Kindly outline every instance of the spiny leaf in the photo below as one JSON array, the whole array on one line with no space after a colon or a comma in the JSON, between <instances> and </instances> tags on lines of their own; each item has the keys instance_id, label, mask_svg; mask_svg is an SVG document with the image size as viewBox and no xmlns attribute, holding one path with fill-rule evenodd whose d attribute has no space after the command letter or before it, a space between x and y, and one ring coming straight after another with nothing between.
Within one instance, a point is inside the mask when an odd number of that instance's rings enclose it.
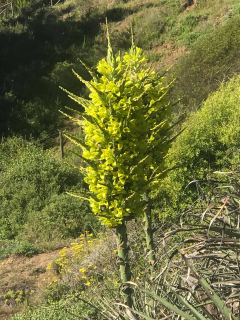
<instances>
[{"instance_id":1,"label":"spiny leaf","mask_svg":"<svg viewBox=\"0 0 240 320\"><path fill-rule=\"evenodd\" d=\"M190 261L190 259L188 259L183 250L179 250L182 255L183 258L186 263L191 270L194 275L198 280L198 281L202 286L204 288L207 295L211 300L224 317L228 320L237 320L237 319L230 310L229 310L224 301L223 302L220 298L211 287L204 278L200 276L193 265Z\"/></svg>"},{"instance_id":2,"label":"spiny leaf","mask_svg":"<svg viewBox=\"0 0 240 320\"><path fill-rule=\"evenodd\" d=\"M176 295L178 299L181 303L183 305L188 308L193 315L194 315L196 320L206 320L206 318L201 314L189 303L184 298L179 295L175 293L173 294Z\"/></svg>"},{"instance_id":3,"label":"spiny leaf","mask_svg":"<svg viewBox=\"0 0 240 320\"><path fill-rule=\"evenodd\" d=\"M89 73L92 77L94 80L94 81L99 82L99 79L97 75L86 65L83 61L79 59L79 60L81 63Z\"/></svg>"},{"instance_id":4,"label":"spiny leaf","mask_svg":"<svg viewBox=\"0 0 240 320\"><path fill-rule=\"evenodd\" d=\"M181 310L177 307L173 305L166 300L160 297L156 294L145 289L141 288L140 289L141 291L147 294L163 305L170 310L186 319L187 320L195 320L194 318L185 312ZM140 315L146 319L148 320L152 320L152 318L146 315L135 310L131 310L134 312Z\"/></svg>"},{"instance_id":5,"label":"spiny leaf","mask_svg":"<svg viewBox=\"0 0 240 320\"><path fill-rule=\"evenodd\" d=\"M77 138L66 132L63 132L63 135L66 137L76 145L82 148L83 149L85 149L89 151L90 149L90 147L85 144L84 140L83 140L79 138Z\"/></svg>"},{"instance_id":6,"label":"spiny leaf","mask_svg":"<svg viewBox=\"0 0 240 320\"><path fill-rule=\"evenodd\" d=\"M95 91L98 95L99 98L103 104L103 105L107 105L107 100L104 93L103 93L99 90L90 82L85 80L78 74L73 70L72 71L81 82L85 84L87 88L91 91Z\"/></svg>"},{"instance_id":7,"label":"spiny leaf","mask_svg":"<svg viewBox=\"0 0 240 320\"><path fill-rule=\"evenodd\" d=\"M106 130L103 130L105 129L101 127L97 120L98 119L96 119L90 115L85 114L87 113L82 113L78 111L68 107L64 107L71 111L76 113L80 115L90 123L97 126L105 135L107 134ZM66 114L64 115L68 116L69 118L71 117Z\"/></svg>"},{"instance_id":8,"label":"spiny leaf","mask_svg":"<svg viewBox=\"0 0 240 320\"><path fill-rule=\"evenodd\" d=\"M89 108L92 103L90 103L92 102L88 100L81 97L77 96L65 89L60 86L59 88L63 90L63 91L67 93L70 98L75 101L79 104L83 106L85 108Z\"/></svg>"},{"instance_id":9,"label":"spiny leaf","mask_svg":"<svg viewBox=\"0 0 240 320\"><path fill-rule=\"evenodd\" d=\"M167 120L165 120L163 121L154 127L150 129L152 130L150 131L153 131L159 128L159 127L163 127L167 122Z\"/></svg>"},{"instance_id":10,"label":"spiny leaf","mask_svg":"<svg viewBox=\"0 0 240 320\"><path fill-rule=\"evenodd\" d=\"M84 175L88 174L86 172L86 168L82 167L78 167L71 164L68 164L70 163L64 161L63 163L70 167L79 171ZM70 152L78 156L80 155L78 154L77 154L73 151L70 150Z\"/></svg>"},{"instance_id":11,"label":"spiny leaf","mask_svg":"<svg viewBox=\"0 0 240 320\"><path fill-rule=\"evenodd\" d=\"M90 201L90 198L87 198L74 193L68 192L66 192L67 194L77 198L82 199L88 201Z\"/></svg>"},{"instance_id":12,"label":"spiny leaf","mask_svg":"<svg viewBox=\"0 0 240 320\"><path fill-rule=\"evenodd\" d=\"M78 119L67 114L60 110L58 111L63 114L63 115L67 117L71 120L78 124L79 125L81 125L81 120Z\"/></svg>"}]
</instances>

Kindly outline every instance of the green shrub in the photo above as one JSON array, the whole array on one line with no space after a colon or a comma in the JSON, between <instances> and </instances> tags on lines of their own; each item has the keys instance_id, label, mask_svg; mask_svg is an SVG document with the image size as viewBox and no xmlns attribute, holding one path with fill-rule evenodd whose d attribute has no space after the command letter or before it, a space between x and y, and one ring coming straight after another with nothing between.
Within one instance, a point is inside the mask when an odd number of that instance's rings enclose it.
<instances>
[{"instance_id":1,"label":"green shrub","mask_svg":"<svg viewBox=\"0 0 240 320\"><path fill-rule=\"evenodd\" d=\"M31 240L35 237L37 239L53 240L57 238L65 239L69 238L76 238L80 234L86 230L94 231L99 230L100 224L90 210L87 202L80 199L70 197L69 195L63 193L53 195L50 199L46 200L45 205L42 210L36 211L29 215L27 221L22 229L20 236Z\"/></svg>"},{"instance_id":2,"label":"green shrub","mask_svg":"<svg viewBox=\"0 0 240 320\"><path fill-rule=\"evenodd\" d=\"M28 243L24 242L21 242L23 243L19 243L13 250L13 253L23 255L27 257L31 257L36 254L40 253L37 247L33 244Z\"/></svg>"},{"instance_id":3,"label":"green shrub","mask_svg":"<svg viewBox=\"0 0 240 320\"><path fill-rule=\"evenodd\" d=\"M234 16L240 14L240 4L234 4L232 7L232 15Z\"/></svg>"},{"instance_id":4,"label":"green shrub","mask_svg":"<svg viewBox=\"0 0 240 320\"><path fill-rule=\"evenodd\" d=\"M3 244L1 240L0 255L0 260L5 258L12 254L12 253L14 249L14 247L12 243L8 244Z\"/></svg>"},{"instance_id":5,"label":"green shrub","mask_svg":"<svg viewBox=\"0 0 240 320\"><path fill-rule=\"evenodd\" d=\"M176 166L177 168L171 172L163 182L158 194L161 200L158 204L158 209L167 212L175 213L180 209L185 209L187 205L197 199L199 190L196 183L188 184L194 180L207 180L211 177L211 173L215 171L230 170L239 162L240 134L239 116L240 110L240 76L236 76L227 83L221 85L220 89L209 97L198 112L192 114L188 121L183 124L185 130L177 139L171 148L168 160L168 168Z\"/></svg>"},{"instance_id":6,"label":"green shrub","mask_svg":"<svg viewBox=\"0 0 240 320\"><path fill-rule=\"evenodd\" d=\"M6 258L12 254L23 255L28 257L32 257L32 256L41 252L41 251L36 245L29 243L25 242L7 241L6 240L0 242L1 247L0 248L0 260Z\"/></svg>"},{"instance_id":7,"label":"green shrub","mask_svg":"<svg viewBox=\"0 0 240 320\"><path fill-rule=\"evenodd\" d=\"M49 151L44 151L40 146L29 143L20 138L11 138L0 144L0 165L1 169L0 180L0 237L3 239L13 239L17 237L20 240L33 241L43 239L47 240L59 238L75 237L86 230L90 231L94 228L98 229L98 224L91 213L87 202L77 199L73 199L64 192L76 188L81 190L84 186L81 174L76 170L70 168L52 156Z\"/></svg>"}]
</instances>

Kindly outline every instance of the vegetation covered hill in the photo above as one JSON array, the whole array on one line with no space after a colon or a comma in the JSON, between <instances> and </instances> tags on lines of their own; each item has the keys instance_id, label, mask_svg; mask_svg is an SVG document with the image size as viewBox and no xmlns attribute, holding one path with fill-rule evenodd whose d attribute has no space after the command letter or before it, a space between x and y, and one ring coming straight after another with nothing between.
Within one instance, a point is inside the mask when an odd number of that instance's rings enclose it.
<instances>
[{"instance_id":1,"label":"vegetation covered hill","mask_svg":"<svg viewBox=\"0 0 240 320\"><path fill-rule=\"evenodd\" d=\"M172 238L165 236L167 249L161 245L156 251L156 257L162 262L157 265L159 284L165 288L165 293L155 287L156 291L176 304L175 290L185 297L184 290L192 293L185 281L185 269L178 264L180 256L175 256L175 246L181 248L212 236L212 242L220 245L219 230L222 236L228 227L233 228L234 236L228 229L226 233L237 241L239 226L236 215L239 195L239 95L240 5L238 0L111 0L70 0L56 2L40 1L13 1L11 5L1 0L0 27L0 131L2 138L0 150L0 259L23 254L28 256L67 245L60 253L60 258L49 267L52 273L52 283L38 294L34 293L33 298L24 283L10 280L1 292L0 307L8 310L8 317L21 310L27 313L17 316L12 319L62 319L87 316L91 319L111 319L124 313L121 308L117 312L109 301L121 302L116 255L113 235L102 228L85 200L70 197L65 191L88 190L82 175L76 168L84 165L76 154L79 149L64 141L65 161L71 164L70 168L57 154L59 129L67 129L80 138L84 135L58 112L66 106L83 111L58 87L60 86L79 96L88 97L89 92L72 73L72 68L85 79L89 81L90 77L81 61L94 71L97 62L107 55L107 34L105 20L107 16L113 51L123 53L131 47L131 27L133 31L135 44L143 49L148 59L148 66L163 74L167 71L165 79L166 85L176 78L175 85L167 96L173 107L169 121L173 124L181 120L175 127L175 135L184 130L173 142L167 159L168 173L159 187L152 195L153 219L157 231L153 241L158 244L164 233L179 226L179 216L186 227L176 232ZM202 253L203 265L216 271L209 281L214 289L218 280L224 282L218 293L224 301L232 294L238 293L234 282L231 293L225 282L238 277L238 253L226 238L227 245L221 251L209 251L213 259L204 256L205 249L210 250L208 244L204 242L205 247L195 254ZM144 234L138 222L128 224L131 231L129 239L133 278L141 286L150 287L146 259L140 252L143 248ZM156 302L139 293L135 307L155 319L171 316L166 308L158 308ZM208 233L185 231L202 222L209 229ZM220 315L210 308L200 311L210 319L219 319ZM189 299L193 305L210 302L200 296ZM233 278L221 277L222 264ZM225 206L226 198L232 210L230 216ZM227 172L227 176L215 175L215 171ZM197 268L204 274L204 267L196 262ZM31 289L38 291L35 283ZM171 258L175 266L170 268ZM212 224L216 229L210 233ZM7 316L3 311L1 320ZM221 254L228 262L221 260ZM143 307L143 300L149 302Z\"/></svg>"},{"instance_id":2,"label":"vegetation covered hill","mask_svg":"<svg viewBox=\"0 0 240 320\"><path fill-rule=\"evenodd\" d=\"M130 28L132 24L136 45L144 49L148 56L153 67L159 71L175 63L180 56L190 51L196 42L212 31L220 28L233 18L238 16L240 11L238 1L194 1L192 5L183 7L180 0L162 1L151 0L145 1L72 1L60 2L52 7L41 1L28 2L24 5L16 2L15 6L19 8L13 16L9 10L5 11L1 16L1 57L0 97L1 113L0 134L6 137L13 134L21 134L28 139L32 136L41 139L47 146L51 145L52 138L56 137L58 129L64 126L62 118L58 111L67 104L71 106L65 94L59 89L59 85L76 94L84 94L84 88L72 75L71 69L73 68L84 76L88 77L79 60L83 61L90 67L106 54L106 39L105 18L108 18L114 49L124 51L129 47L131 42ZM226 65L226 70L212 81L217 84L229 73L228 62L220 60L228 57L221 57L221 52L228 50L233 50L233 56L238 49L238 41L236 37L230 47L230 39L226 30L226 38L222 37L215 53L216 46L209 46L208 51L204 53L207 66L209 58L220 65ZM185 91L182 82L187 83L188 75L180 75L179 90L181 94ZM202 54L192 58L192 63L203 61ZM200 103L207 96L202 94L196 102ZM208 76L218 73L211 69ZM195 95L194 89L186 85L191 92ZM193 102L187 101L186 109ZM201 86L206 82L203 76ZM183 65L178 72L186 69ZM229 62L232 57L230 53ZM211 89L216 90L216 86Z\"/></svg>"}]
</instances>

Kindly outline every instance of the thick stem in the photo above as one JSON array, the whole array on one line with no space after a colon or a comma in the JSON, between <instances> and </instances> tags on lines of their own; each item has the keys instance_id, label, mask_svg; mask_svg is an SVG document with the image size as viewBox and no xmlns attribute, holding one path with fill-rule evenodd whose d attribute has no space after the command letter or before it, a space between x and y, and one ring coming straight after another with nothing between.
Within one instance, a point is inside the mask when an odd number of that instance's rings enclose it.
<instances>
[{"instance_id":1,"label":"thick stem","mask_svg":"<svg viewBox=\"0 0 240 320\"><path fill-rule=\"evenodd\" d=\"M123 293L124 298L124 302L127 306L131 308L133 303L131 294L132 290L129 286L125 284L126 282L131 280L131 273L130 266L128 260L128 252L127 237L126 226L124 222L123 224L116 227L117 243L117 245L119 260L120 271L122 283L124 284Z\"/></svg>"},{"instance_id":2,"label":"thick stem","mask_svg":"<svg viewBox=\"0 0 240 320\"><path fill-rule=\"evenodd\" d=\"M147 250L148 258L150 266L151 274L151 279L152 281L155 277L156 259L155 254L155 250L154 246L153 237L151 214L151 205L150 205L148 192L146 192L144 196L144 200L146 201L146 206L144 211L143 224L143 228L145 232L146 238Z\"/></svg>"}]
</instances>

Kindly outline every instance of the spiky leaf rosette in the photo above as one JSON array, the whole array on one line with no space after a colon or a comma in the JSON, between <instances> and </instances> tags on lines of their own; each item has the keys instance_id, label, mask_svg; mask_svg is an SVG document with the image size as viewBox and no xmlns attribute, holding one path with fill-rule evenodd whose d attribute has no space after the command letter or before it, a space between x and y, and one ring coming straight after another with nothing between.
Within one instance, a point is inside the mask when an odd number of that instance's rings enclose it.
<instances>
[{"instance_id":1,"label":"spiky leaf rosette","mask_svg":"<svg viewBox=\"0 0 240 320\"><path fill-rule=\"evenodd\" d=\"M85 180L89 185L89 189L92 194L89 198L93 212L98 216L102 223L110 228L123 223L123 221L135 218L143 213L144 203L141 199L144 192L155 187L164 171L164 159L169 147L169 125L167 120L169 113L169 105L166 99L166 94L169 87L163 86L163 78L159 77L153 70L147 68L145 63L146 59L139 48L133 45L129 52L121 56L121 54L114 55L109 44L108 56L97 64L98 75L94 74L89 70L93 78L90 82L83 80L80 75L76 75L91 91L89 100L78 97L68 92L69 96L85 108L81 121L75 119L84 130L85 140L81 141L69 136L71 140L80 146L83 150L82 157L88 165L85 171L86 175Z\"/></svg>"}]
</instances>

